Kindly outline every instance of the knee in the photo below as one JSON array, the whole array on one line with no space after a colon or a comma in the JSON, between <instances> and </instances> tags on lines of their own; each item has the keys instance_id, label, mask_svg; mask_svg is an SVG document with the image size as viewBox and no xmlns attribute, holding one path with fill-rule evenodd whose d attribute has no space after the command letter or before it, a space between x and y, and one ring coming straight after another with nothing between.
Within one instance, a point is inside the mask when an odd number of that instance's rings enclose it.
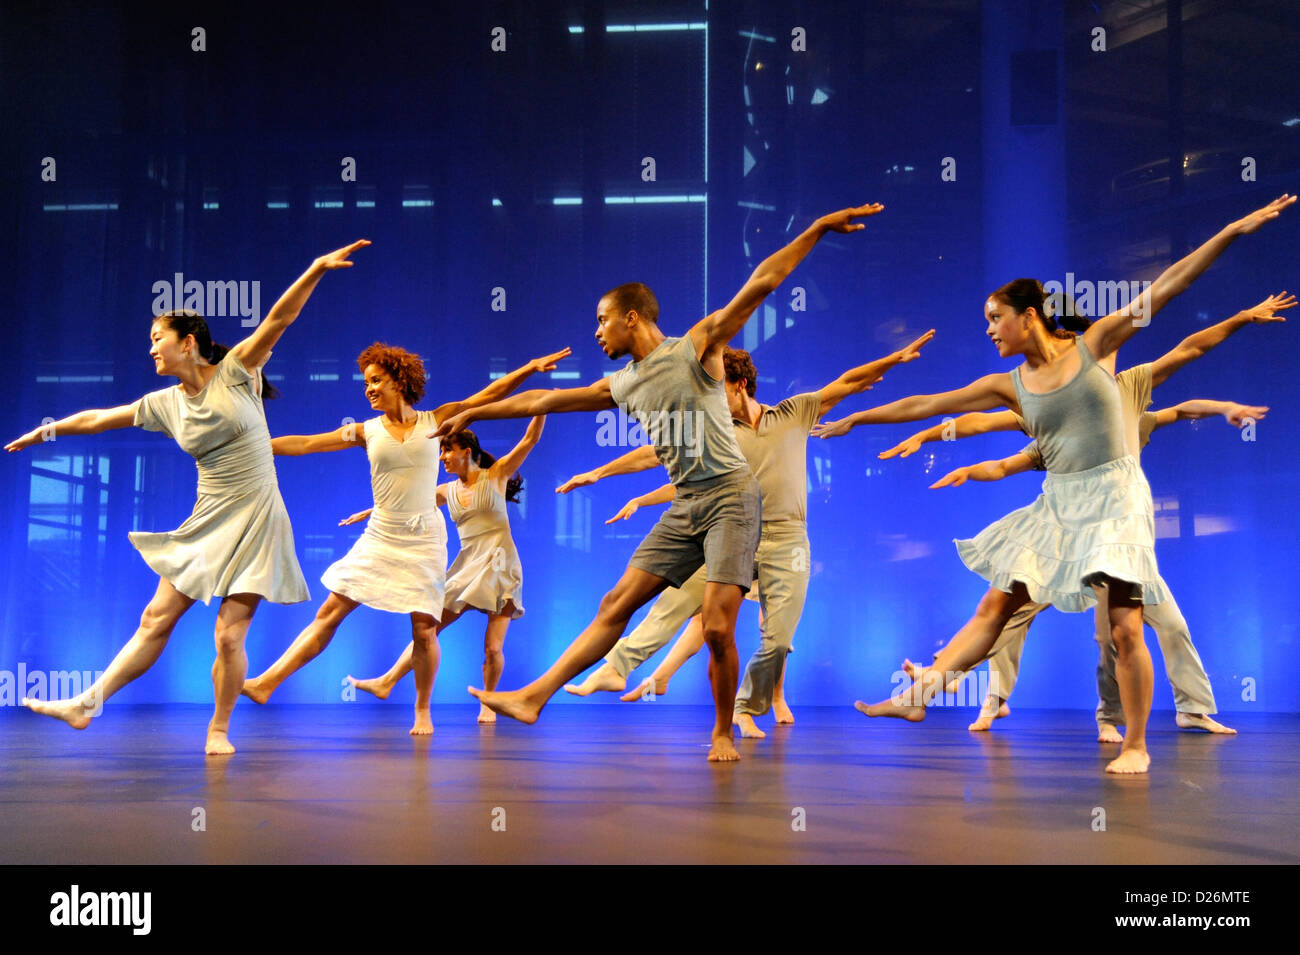
<instances>
[{"instance_id":1,"label":"knee","mask_svg":"<svg viewBox=\"0 0 1300 955\"><path fill-rule=\"evenodd\" d=\"M703 638L712 653L717 654L734 648L734 631L726 626L715 623L706 623L703 628Z\"/></svg>"},{"instance_id":2,"label":"knee","mask_svg":"<svg viewBox=\"0 0 1300 955\"><path fill-rule=\"evenodd\" d=\"M626 622L632 614L625 612L621 595L617 590L611 590L602 597L598 609L598 619L607 623Z\"/></svg>"},{"instance_id":3,"label":"knee","mask_svg":"<svg viewBox=\"0 0 1300 955\"><path fill-rule=\"evenodd\" d=\"M140 619L139 630L143 637L154 640L165 639L170 635L175 623L175 619L161 608L151 603L143 611Z\"/></svg>"},{"instance_id":4,"label":"knee","mask_svg":"<svg viewBox=\"0 0 1300 955\"><path fill-rule=\"evenodd\" d=\"M245 631L243 627L226 627L218 624L215 633L215 644L218 655L224 658L236 656L243 651Z\"/></svg>"},{"instance_id":5,"label":"knee","mask_svg":"<svg viewBox=\"0 0 1300 955\"><path fill-rule=\"evenodd\" d=\"M435 644L435 639L434 632L430 629L417 629L412 632L412 641L416 649L427 653Z\"/></svg>"},{"instance_id":6,"label":"knee","mask_svg":"<svg viewBox=\"0 0 1300 955\"><path fill-rule=\"evenodd\" d=\"M1140 623L1135 627L1129 622L1111 625L1110 634L1113 645L1118 656L1125 657L1137 651L1139 647L1144 645L1143 636Z\"/></svg>"}]
</instances>

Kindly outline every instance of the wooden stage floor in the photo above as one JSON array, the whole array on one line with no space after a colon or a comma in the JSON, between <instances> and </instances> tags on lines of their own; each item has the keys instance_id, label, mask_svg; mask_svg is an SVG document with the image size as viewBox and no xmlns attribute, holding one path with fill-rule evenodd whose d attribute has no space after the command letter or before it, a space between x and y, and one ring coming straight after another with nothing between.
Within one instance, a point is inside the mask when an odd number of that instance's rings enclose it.
<instances>
[{"instance_id":1,"label":"wooden stage floor","mask_svg":"<svg viewBox=\"0 0 1300 955\"><path fill-rule=\"evenodd\" d=\"M864 718L848 707L797 707L797 726L771 729L766 740L738 742L743 761L728 766L706 763L709 708L658 703L553 705L537 725L477 726L473 705L434 707L435 737L411 739L407 704L252 705L242 700L235 714L235 757L207 759L200 753L209 705L113 706L82 734L17 708L0 711L0 863L883 863L1294 864L1300 861L1300 714L1226 714L1239 737L1215 737L1176 731L1170 711L1152 714L1153 771L1148 777L1107 777L1101 768L1117 747L1097 745L1088 711L1018 710L989 734L967 732L973 709L933 710L922 726Z\"/></svg>"}]
</instances>

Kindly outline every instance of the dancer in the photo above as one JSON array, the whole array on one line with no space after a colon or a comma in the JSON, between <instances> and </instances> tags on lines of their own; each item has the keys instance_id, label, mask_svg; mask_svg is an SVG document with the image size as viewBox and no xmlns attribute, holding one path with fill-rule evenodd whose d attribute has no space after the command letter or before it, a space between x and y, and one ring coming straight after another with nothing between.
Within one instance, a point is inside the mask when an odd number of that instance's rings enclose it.
<instances>
[{"instance_id":1,"label":"dancer","mask_svg":"<svg viewBox=\"0 0 1300 955\"><path fill-rule=\"evenodd\" d=\"M462 547L449 570L439 633L471 608L488 616L485 632L483 674L485 690L495 690L504 667L504 641L510 621L522 616L522 566L511 534L505 503L516 502L523 483L517 472L542 435L544 416L531 421L521 441L500 460L482 450L473 431L465 430L443 440L441 460L446 471L458 480L437 487L437 503L447 506L458 531ZM383 700L413 666L414 644L410 644L385 675L365 681L347 677L352 685ZM478 723L495 723L497 714L480 704Z\"/></svg>"},{"instance_id":2,"label":"dancer","mask_svg":"<svg viewBox=\"0 0 1300 955\"><path fill-rule=\"evenodd\" d=\"M668 339L657 325L658 304L652 292L639 282L619 286L599 299L596 340L611 359L630 354L633 360L613 375L584 388L530 392L455 416L438 430L451 435L478 419L531 416L564 411L596 411L620 406L641 420L678 491L673 504L634 554L618 584L602 600L596 617L542 676L518 691L504 692L469 691L491 709L527 723L535 722L543 706L564 683L587 668L612 647L634 612L668 586L681 586L702 563L708 568L703 607L705 638L711 650L710 676L716 708L709 761L732 761L740 759L732 741L732 716L738 673L733 631L740 602L751 583L759 532L759 489L736 442L723 393L723 350L756 309L827 232L857 232L866 226L853 220L877 214L884 208L878 204L845 209L820 218L791 243L762 262L728 305L702 319L684 337Z\"/></svg>"},{"instance_id":3,"label":"dancer","mask_svg":"<svg viewBox=\"0 0 1300 955\"><path fill-rule=\"evenodd\" d=\"M793 636L805 602L811 562L806 522L807 438L816 421L849 395L868 390L895 366L915 360L934 333L932 329L902 349L870 363L850 369L818 391L794 395L771 407L755 401L757 373L748 351L729 349L724 353L725 391L737 442L759 484L762 509L761 535L756 560L758 583L748 594L761 603L761 644L750 660L734 706L733 721L747 739L766 736L753 720L775 706ZM624 690L627 674L659 650L687 620L700 612L708 567L702 567L680 587L661 594L645 621L628 636L618 641L601 667L579 686L565 686L569 692L584 696L596 690ZM650 448L640 448L595 471L577 475L557 489L562 494L606 476L654 467L658 462ZM702 645L702 628L693 622L664 665L625 700L643 695L653 680L656 691ZM675 488L671 483L645 497L649 501L672 500ZM631 501L613 520L632 515L639 505ZM794 722L783 703L777 722Z\"/></svg>"},{"instance_id":4,"label":"dancer","mask_svg":"<svg viewBox=\"0 0 1300 955\"><path fill-rule=\"evenodd\" d=\"M1156 361L1131 367L1115 376L1121 397L1128 451L1140 463L1140 452L1148 440L1156 418L1148 411L1152 390L1182 368L1211 351L1247 325L1285 322L1278 313L1294 307L1297 299L1283 292L1187 338ZM1209 681L1172 595L1168 603L1145 607L1143 614L1157 634L1169 679L1174 690L1179 728L1204 730L1214 733L1236 733L1209 717L1216 709ZM1031 622L1048 604L1030 603L1015 613L989 652L990 680L979 718L967 728L975 732L989 729L994 719L1010 715L1006 702L1015 684L1024 640ZM988 413L970 413L923 430L878 455L882 459L908 456L928 442L959 438L1001 430L1025 430L1028 425L1011 411ZM1117 705L1106 707L1108 687L1114 692L1114 651L1102 619L1104 603L1097 604L1097 637L1100 645L1098 730L1100 742L1121 742L1116 726ZM931 487L957 486L968 478L987 481L1032 468L1044 470L1036 442L1016 457L954 470ZM1207 408L1219 409L1221 403L1192 402L1177 406L1183 418ZM846 432L843 422L827 422L816 430L822 437ZM1229 414L1267 409L1226 406ZM946 678L951 693L963 675ZM1165 409L1162 424L1175 420L1172 409ZM906 660L903 667L910 675L914 667Z\"/></svg>"},{"instance_id":5,"label":"dancer","mask_svg":"<svg viewBox=\"0 0 1300 955\"><path fill-rule=\"evenodd\" d=\"M551 370L570 350L535 359L465 400L445 403L430 411L417 411L414 406L425 394L427 374L419 356L400 348L375 342L358 356L368 402L379 414L359 428L353 422L322 434L279 436L270 443L276 454L293 456L362 447L369 457L374 503L372 510L339 523L346 524L369 516L365 531L345 556L330 566L321 579L330 592L311 622L268 670L242 684L243 695L264 704L286 678L317 656L329 644L342 621L362 603L383 611L410 614L412 633L409 661L416 674L417 697L411 735L430 735L433 731L430 709L432 686L440 652L436 636L443 613L446 564L446 530L437 495L439 441L428 438L428 430L468 407L485 404L509 394L534 373Z\"/></svg>"},{"instance_id":6,"label":"dancer","mask_svg":"<svg viewBox=\"0 0 1300 955\"><path fill-rule=\"evenodd\" d=\"M286 291L250 336L229 349L213 342L207 323L195 311L181 310L158 315L152 322L150 355L157 375L177 377L179 384L150 393L129 405L80 413L35 430L5 445L11 453L56 436L91 434L134 426L165 433L196 460L198 471L197 501L190 517L176 530L165 533L131 532L129 539L159 578L155 594L143 612L139 627L100 677L85 693L75 698L53 701L23 700L29 708L83 730L110 696L147 671L160 656L178 620L195 602L221 598L215 629L216 659L213 667L214 709L205 744L206 755L234 754L228 723L246 673L245 635L260 600L294 604L310 597L294 552L292 529L279 492L262 402L268 388L260 371L285 330L295 321L319 281L329 271L353 266L348 256L371 243L363 239L319 258Z\"/></svg>"},{"instance_id":7,"label":"dancer","mask_svg":"<svg viewBox=\"0 0 1300 955\"><path fill-rule=\"evenodd\" d=\"M1017 280L995 291L984 304L988 334L1002 357L1025 355L1025 363L1010 373L989 375L951 393L906 398L850 417L851 424L911 421L936 415L1005 406L1020 413L1041 448L1049 472L1039 500L991 525L973 540L956 542L964 563L991 583L975 614L919 680L894 697L873 705L854 704L868 716L898 716L917 722L941 685L943 672L967 670L983 657L1014 612L1027 602L1048 602L1067 612L1080 612L1096 600L1092 583L1108 586L1108 622L1117 650L1116 674L1129 731L1118 756L1105 767L1110 773L1144 773L1150 765L1144 735L1152 691L1152 665L1142 635L1142 607L1168 598L1156 571L1151 493L1136 461L1127 453L1121 401L1113 377L1101 364L1200 274L1232 242L1278 216L1296 197L1286 195L1230 225L1164 272L1136 303L1101 318L1076 339L1045 314L1042 286L1033 280Z\"/></svg>"}]
</instances>

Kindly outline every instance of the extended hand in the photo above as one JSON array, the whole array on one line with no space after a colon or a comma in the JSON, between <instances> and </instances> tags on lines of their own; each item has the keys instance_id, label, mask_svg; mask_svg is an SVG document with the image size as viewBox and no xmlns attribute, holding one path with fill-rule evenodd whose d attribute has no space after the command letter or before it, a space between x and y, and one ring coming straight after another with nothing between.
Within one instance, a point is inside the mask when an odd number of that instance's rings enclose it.
<instances>
[{"instance_id":1,"label":"extended hand","mask_svg":"<svg viewBox=\"0 0 1300 955\"><path fill-rule=\"evenodd\" d=\"M322 267L328 270L352 267L355 263L348 261L348 257L357 250L371 244L370 240L363 239L327 254L316 259L313 265Z\"/></svg>"},{"instance_id":2,"label":"extended hand","mask_svg":"<svg viewBox=\"0 0 1300 955\"><path fill-rule=\"evenodd\" d=\"M560 351L549 355L534 359L530 363L533 372L549 372L555 369L559 361L572 355L570 347L566 347Z\"/></svg>"},{"instance_id":3,"label":"extended hand","mask_svg":"<svg viewBox=\"0 0 1300 955\"><path fill-rule=\"evenodd\" d=\"M1276 312L1291 308L1298 304L1295 296L1284 291L1270 296L1256 306L1242 313L1253 323L1285 322L1285 317L1276 316Z\"/></svg>"},{"instance_id":4,"label":"extended hand","mask_svg":"<svg viewBox=\"0 0 1300 955\"><path fill-rule=\"evenodd\" d=\"M848 418L847 418L817 424L810 432L811 436L822 438L841 436L848 433L852 428Z\"/></svg>"},{"instance_id":5,"label":"extended hand","mask_svg":"<svg viewBox=\"0 0 1300 955\"><path fill-rule=\"evenodd\" d=\"M853 219L868 217L879 213L884 210L883 204L874 203L865 206L845 208L822 217L818 221L826 230L844 233L858 231L865 229L865 223L853 223Z\"/></svg>"},{"instance_id":6,"label":"extended hand","mask_svg":"<svg viewBox=\"0 0 1300 955\"><path fill-rule=\"evenodd\" d=\"M905 458L918 451L924 443L919 432L892 448L878 454L879 459L888 459L897 456L901 458Z\"/></svg>"},{"instance_id":7,"label":"extended hand","mask_svg":"<svg viewBox=\"0 0 1300 955\"><path fill-rule=\"evenodd\" d=\"M972 466L965 466L953 470L930 486L933 489L950 486L955 487L965 483L971 475L973 468Z\"/></svg>"},{"instance_id":8,"label":"extended hand","mask_svg":"<svg viewBox=\"0 0 1300 955\"><path fill-rule=\"evenodd\" d=\"M575 475L556 488L556 493L566 494L570 491L578 487L587 486L596 483L598 479L594 476L594 472L589 471Z\"/></svg>"},{"instance_id":9,"label":"extended hand","mask_svg":"<svg viewBox=\"0 0 1300 955\"><path fill-rule=\"evenodd\" d=\"M1284 194L1264 207L1237 221L1234 226L1238 234L1249 234L1258 230L1261 225L1278 217L1281 211L1293 204L1296 200L1296 195Z\"/></svg>"},{"instance_id":10,"label":"extended hand","mask_svg":"<svg viewBox=\"0 0 1300 955\"><path fill-rule=\"evenodd\" d=\"M444 420L435 431L429 432L427 438L439 438L446 437L464 430L475 420L472 410L466 410Z\"/></svg>"},{"instance_id":11,"label":"extended hand","mask_svg":"<svg viewBox=\"0 0 1300 955\"><path fill-rule=\"evenodd\" d=\"M6 444L4 449L8 452L16 452L42 442L46 428L37 428Z\"/></svg>"},{"instance_id":12,"label":"extended hand","mask_svg":"<svg viewBox=\"0 0 1300 955\"><path fill-rule=\"evenodd\" d=\"M899 363L907 363L919 357L920 349L932 339L935 334L935 330L931 329L894 355L896 359Z\"/></svg>"},{"instance_id":13,"label":"extended hand","mask_svg":"<svg viewBox=\"0 0 1300 955\"><path fill-rule=\"evenodd\" d=\"M1226 420L1231 424L1240 429L1245 425L1247 419L1260 420L1264 418L1269 408L1265 406L1247 406L1230 402L1228 407L1223 413Z\"/></svg>"},{"instance_id":14,"label":"extended hand","mask_svg":"<svg viewBox=\"0 0 1300 955\"><path fill-rule=\"evenodd\" d=\"M372 509L368 509L361 512L358 512L340 521L338 526L345 526L365 520L370 516Z\"/></svg>"},{"instance_id":15,"label":"extended hand","mask_svg":"<svg viewBox=\"0 0 1300 955\"><path fill-rule=\"evenodd\" d=\"M637 499L632 499L626 503L618 513L604 523L611 524L621 520L626 520L636 513L640 506Z\"/></svg>"}]
</instances>

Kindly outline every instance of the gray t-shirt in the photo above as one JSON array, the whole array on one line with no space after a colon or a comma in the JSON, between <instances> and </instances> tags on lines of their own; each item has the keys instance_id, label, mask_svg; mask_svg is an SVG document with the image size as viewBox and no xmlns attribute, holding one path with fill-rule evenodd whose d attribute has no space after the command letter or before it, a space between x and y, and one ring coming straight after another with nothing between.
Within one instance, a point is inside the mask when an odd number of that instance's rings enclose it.
<instances>
[{"instance_id":1,"label":"gray t-shirt","mask_svg":"<svg viewBox=\"0 0 1300 955\"><path fill-rule=\"evenodd\" d=\"M1145 411L1152 404L1152 363L1144 363L1124 370L1114 377L1120 394L1126 444L1128 453L1140 459L1140 453L1149 441L1156 419L1155 414ZM1031 459L1034 469L1042 470L1046 468L1036 440L1021 451ZM1028 427L1023 418L1017 418L1022 430L1028 431Z\"/></svg>"},{"instance_id":2,"label":"gray t-shirt","mask_svg":"<svg viewBox=\"0 0 1300 955\"><path fill-rule=\"evenodd\" d=\"M703 369L689 335L666 339L641 361L632 361L609 378L612 399L643 426L673 485L708 480L749 468L736 442L722 382L714 379Z\"/></svg>"},{"instance_id":3,"label":"gray t-shirt","mask_svg":"<svg viewBox=\"0 0 1300 955\"><path fill-rule=\"evenodd\" d=\"M763 406L757 429L740 420L733 421L737 442L759 485L761 496L763 521L806 520L806 499L807 487L806 454L808 437L819 416L821 401L819 393L802 393L785 399L776 406Z\"/></svg>"}]
</instances>

